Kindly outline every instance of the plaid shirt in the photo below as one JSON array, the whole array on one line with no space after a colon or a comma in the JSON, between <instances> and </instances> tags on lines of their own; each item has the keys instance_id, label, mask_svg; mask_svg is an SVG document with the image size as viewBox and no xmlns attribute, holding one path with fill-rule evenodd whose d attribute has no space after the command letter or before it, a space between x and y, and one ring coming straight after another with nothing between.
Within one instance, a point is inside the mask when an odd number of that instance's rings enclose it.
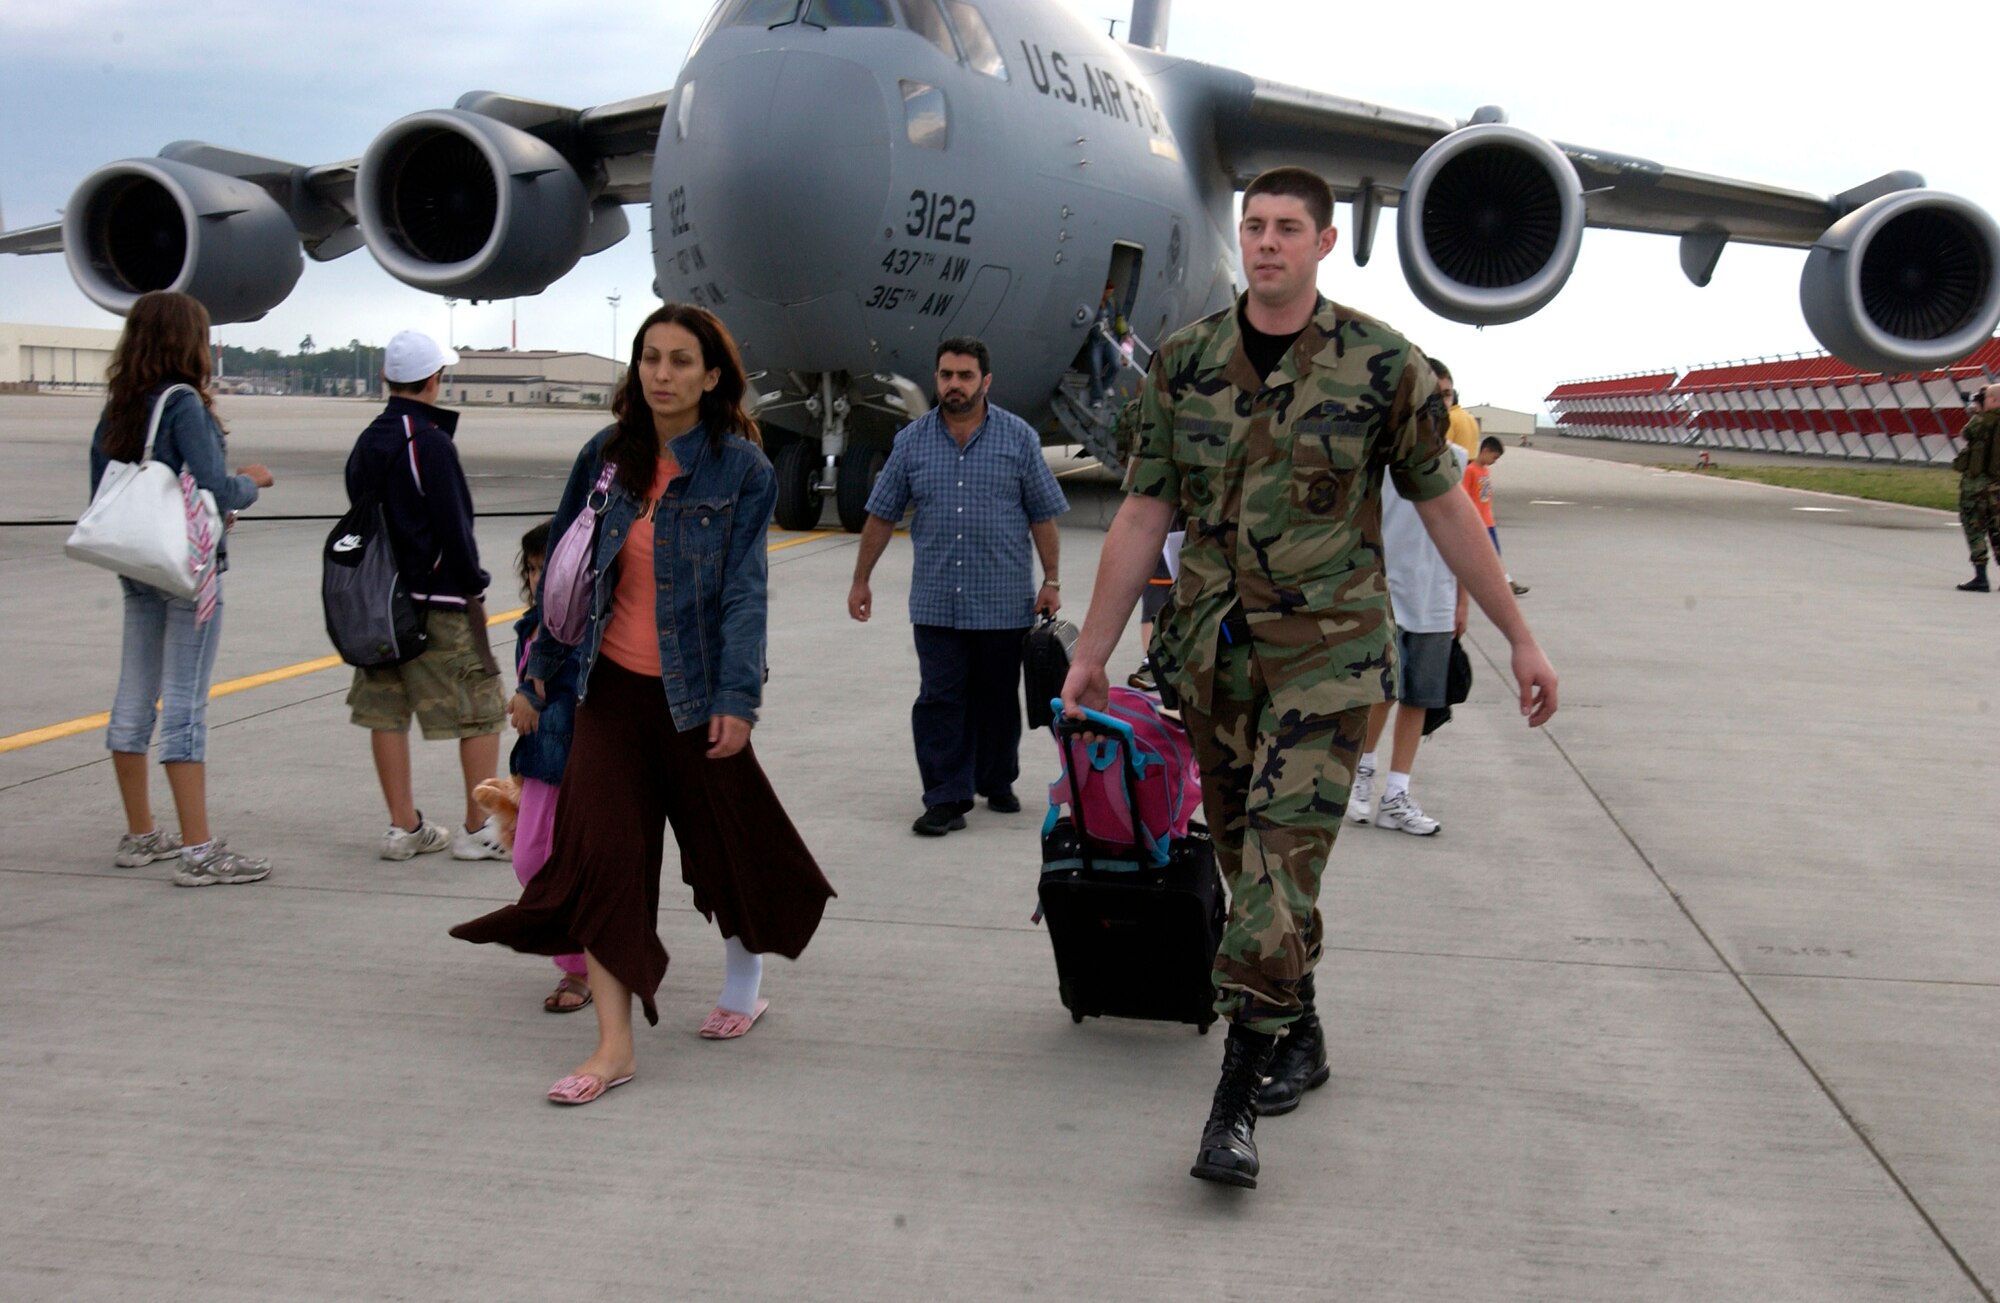
<instances>
[{"instance_id":1,"label":"plaid shirt","mask_svg":"<svg viewBox=\"0 0 2000 1303\"><path fill-rule=\"evenodd\" d=\"M911 623L963 629L1026 628L1032 624L1037 590L1032 571L1030 525L1053 519L1069 507L1042 454L1040 439L1025 421L989 402L986 419L961 449L936 409L901 430L867 502L867 513L895 523L915 503L911 532L915 555L909 605Z\"/></svg>"}]
</instances>

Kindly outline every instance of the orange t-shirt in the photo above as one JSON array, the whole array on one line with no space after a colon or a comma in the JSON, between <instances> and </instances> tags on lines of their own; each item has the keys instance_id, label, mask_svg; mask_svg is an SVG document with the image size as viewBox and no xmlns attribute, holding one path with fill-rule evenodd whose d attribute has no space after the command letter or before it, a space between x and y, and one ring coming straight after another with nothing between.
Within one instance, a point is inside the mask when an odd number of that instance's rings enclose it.
<instances>
[{"instance_id":1,"label":"orange t-shirt","mask_svg":"<svg viewBox=\"0 0 2000 1303\"><path fill-rule=\"evenodd\" d=\"M673 458L663 452L646 506L631 524L619 552L611 613L601 643L601 652L627 671L655 678L663 672L660 659L654 555L654 517L662 494L679 469Z\"/></svg>"},{"instance_id":2,"label":"orange t-shirt","mask_svg":"<svg viewBox=\"0 0 2000 1303\"><path fill-rule=\"evenodd\" d=\"M1462 480L1462 486L1472 499L1484 525L1490 529L1496 525L1492 504L1492 489L1489 469L1475 461L1468 464Z\"/></svg>"}]
</instances>

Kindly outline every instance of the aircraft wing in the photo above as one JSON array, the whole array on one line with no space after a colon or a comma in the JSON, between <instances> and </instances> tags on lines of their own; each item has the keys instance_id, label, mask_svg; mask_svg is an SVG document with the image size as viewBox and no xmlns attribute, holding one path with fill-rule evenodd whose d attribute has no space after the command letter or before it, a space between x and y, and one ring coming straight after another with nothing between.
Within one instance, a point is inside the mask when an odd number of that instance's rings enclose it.
<instances>
[{"instance_id":1,"label":"aircraft wing","mask_svg":"<svg viewBox=\"0 0 2000 1303\"><path fill-rule=\"evenodd\" d=\"M473 92L461 97L455 108L494 119L544 140L590 176L588 186L593 202L644 203L649 197L651 159L670 92L663 92L579 110L490 92ZM306 255L326 262L350 252L364 243L357 222L356 181L361 158L307 167L194 141L178 141L160 150L159 158L252 183L267 192L290 217ZM0 234L0 252L25 255L62 252L63 241L61 222Z\"/></svg>"},{"instance_id":2,"label":"aircraft wing","mask_svg":"<svg viewBox=\"0 0 2000 1303\"><path fill-rule=\"evenodd\" d=\"M1468 123L1387 107L1213 67L1216 141L1223 166L1239 187L1265 168L1289 162L1314 166L1344 201L1371 191L1377 202L1393 206L1400 198L1403 179L1426 149ZM1807 248L1839 217L1879 193L1922 186L1921 177L1897 172L1852 192L1830 197L1670 168L1649 160L1553 141L1572 163L1585 190L1589 226L1671 235L1698 234L1746 243ZM1497 111L1481 110L1471 122L1505 120Z\"/></svg>"},{"instance_id":3,"label":"aircraft wing","mask_svg":"<svg viewBox=\"0 0 2000 1303\"><path fill-rule=\"evenodd\" d=\"M61 252L62 246L62 232L60 222L41 226L23 228L10 232L0 233L0 252L23 255Z\"/></svg>"}]
</instances>

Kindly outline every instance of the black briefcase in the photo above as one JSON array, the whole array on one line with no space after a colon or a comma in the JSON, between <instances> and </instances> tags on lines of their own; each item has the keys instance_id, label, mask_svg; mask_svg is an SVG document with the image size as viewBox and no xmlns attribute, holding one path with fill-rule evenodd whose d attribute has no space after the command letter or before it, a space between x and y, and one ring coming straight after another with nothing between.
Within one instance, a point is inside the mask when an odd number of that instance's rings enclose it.
<instances>
[{"instance_id":1,"label":"black briefcase","mask_svg":"<svg viewBox=\"0 0 2000 1303\"><path fill-rule=\"evenodd\" d=\"M1216 1019L1211 968L1227 919L1226 897L1207 828L1193 822L1186 837L1170 842L1168 863L1155 867L1140 858L1108 859L1079 831L1071 817L1061 817L1044 833L1038 916L1048 927L1056 962L1060 998L1076 1023L1087 1017L1110 1016L1195 1024L1203 1034ZM1073 733L1085 726L1065 720L1058 728L1059 744L1068 745L1065 727Z\"/></svg>"},{"instance_id":2,"label":"black briefcase","mask_svg":"<svg viewBox=\"0 0 2000 1303\"><path fill-rule=\"evenodd\" d=\"M1044 611L1023 638L1023 676L1026 700L1027 724L1030 729L1046 728L1054 718L1049 702L1059 697L1070 667L1070 656L1079 632L1075 625Z\"/></svg>"}]
</instances>

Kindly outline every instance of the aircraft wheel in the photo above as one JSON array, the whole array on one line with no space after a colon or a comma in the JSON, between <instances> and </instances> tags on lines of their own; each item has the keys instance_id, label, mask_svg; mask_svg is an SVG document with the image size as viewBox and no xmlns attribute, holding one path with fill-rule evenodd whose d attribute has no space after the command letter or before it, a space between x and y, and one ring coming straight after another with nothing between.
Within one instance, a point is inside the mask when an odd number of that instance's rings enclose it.
<instances>
[{"instance_id":1,"label":"aircraft wheel","mask_svg":"<svg viewBox=\"0 0 2000 1303\"><path fill-rule=\"evenodd\" d=\"M818 465L818 446L807 439L794 439L780 449L774 463L776 486L775 523L782 529L793 531L811 530L817 527L822 505L819 495L814 491L813 480Z\"/></svg>"},{"instance_id":2,"label":"aircraft wheel","mask_svg":"<svg viewBox=\"0 0 2000 1303\"><path fill-rule=\"evenodd\" d=\"M843 456L837 468L836 503L840 524L849 532L859 534L867 520L866 501L887 459L888 450L880 445L853 444Z\"/></svg>"}]
</instances>

